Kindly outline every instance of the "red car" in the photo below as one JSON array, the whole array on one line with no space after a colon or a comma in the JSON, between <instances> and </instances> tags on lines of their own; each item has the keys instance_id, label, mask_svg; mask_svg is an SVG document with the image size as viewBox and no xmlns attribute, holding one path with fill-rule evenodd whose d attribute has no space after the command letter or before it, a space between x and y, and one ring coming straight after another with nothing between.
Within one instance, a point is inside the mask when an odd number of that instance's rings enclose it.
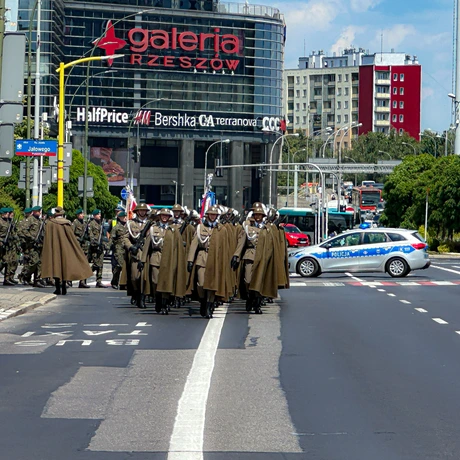
<instances>
[{"instance_id":1,"label":"red car","mask_svg":"<svg viewBox=\"0 0 460 460\"><path fill-rule=\"evenodd\" d=\"M302 233L294 224L288 224L281 224L285 231L287 241L289 247L302 247L310 245L310 237L306 234Z\"/></svg>"}]
</instances>

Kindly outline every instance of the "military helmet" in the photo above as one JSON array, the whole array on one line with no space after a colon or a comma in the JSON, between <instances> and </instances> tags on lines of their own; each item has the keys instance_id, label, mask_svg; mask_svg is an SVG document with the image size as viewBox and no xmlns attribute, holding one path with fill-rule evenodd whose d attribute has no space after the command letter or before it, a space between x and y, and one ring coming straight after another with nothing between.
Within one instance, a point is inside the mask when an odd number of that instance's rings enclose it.
<instances>
[{"instance_id":1,"label":"military helmet","mask_svg":"<svg viewBox=\"0 0 460 460\"><path fill-rule=\"evenodd\" d=\"M253 214L261 214L265 216L266 216L266 213L263 207L262 206L252 207Z\"/></svg>"},{"instance_id":2,"label":"military helmet","mask_svg":"<svg viewBox=\"0 0 460 460\"><path fill-rule=\"evenodd\" d=\"M214 206L209 207L206 212L206 214L213 214L220 215L221 212L220 211L218 207L214 205Z\"/></svg>"},{"instance_id":3,"label":"military helmet","mask_svg":"<svg viewBox=\"0 0 460 460\"><path fill-rule=\"evenodd\" d=\"M133 212L137 212L142 210L149 211L150 211L150 208L145 203L141 203L135 206L137 207L133 210Z\"/></svg>"},{"instance_id":4,"label":"military helmet","mask_svg":"<svg viewBox=\"0 0 460 460\"><path fill-rule=\"evenodd\" d=\"M161 215L166 215L170 217L172 216L172 212L168 209L167 208L163 208L156 214L160 216Z\"/></svg>"},{"instance_id":5,"label":"military helmet","mask_svg":"<svg viewBox=\"0 0 460 460\"><path fill-rule=\"evenodd\" d=\"M175 204L172 209L172 211L177 211L184 212L184 208L179 204Z\"/></svg>"}]
</instances>

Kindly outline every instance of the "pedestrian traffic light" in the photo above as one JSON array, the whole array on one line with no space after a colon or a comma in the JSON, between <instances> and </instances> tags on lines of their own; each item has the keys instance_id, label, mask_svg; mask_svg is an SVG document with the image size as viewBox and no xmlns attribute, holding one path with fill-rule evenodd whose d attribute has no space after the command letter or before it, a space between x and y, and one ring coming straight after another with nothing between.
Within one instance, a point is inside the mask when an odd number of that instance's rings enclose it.
<instances>
[{"instance_id":1,"label":"pedestrian traffic light","mask_svg":"<svg viewBox=\"0 0 460 460\"><path fill-rule=\"evenodd\" d=\"M134 163L138 163L139 162L140 154L140 147L138 146L133 146L135 147L131 147L129 150L130 155Z\"/></svg>"},{"instance_id":2,"label":"pedestrian traffic light","mask_svg":"<svg viewBox=\"0 0 460 460\"><path fill-rule=\"evenodd\" d=\"M264 166L258 166L256 170L256 178L259 179L263 178L266 174L266 170Z\"/></svg>"}]
</instances>

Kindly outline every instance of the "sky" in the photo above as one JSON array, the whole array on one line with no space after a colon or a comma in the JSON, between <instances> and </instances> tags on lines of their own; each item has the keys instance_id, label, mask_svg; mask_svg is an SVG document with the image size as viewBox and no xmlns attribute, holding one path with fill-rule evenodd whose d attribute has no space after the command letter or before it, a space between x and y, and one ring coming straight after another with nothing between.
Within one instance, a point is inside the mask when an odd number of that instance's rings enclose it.
<instances>
[{"instance_id":1,"label":"sky","mask_svg":"<svg viewBox=\"0 0 460 460\"><path fill-rule=\"evenodd\" d=\"M452 85L453 63L453 8L455 0L311 0L300 1L260 0L255 1L249 0L249 4L261 4L278 8L285 18L287 29L287 37L285 49L285 69L298 68L298 57L309 54L313 51L323 50L328 56L334 52L341 53L343 49L352 46L369 50L371 54L381 51L381 37L383 33L383 51L403 52L412 56L416 55L422 67L422 130L427 129L442 132L450 126L451 122L452 103L447 94L455 92Z\"/></svg>"}]
</instances>

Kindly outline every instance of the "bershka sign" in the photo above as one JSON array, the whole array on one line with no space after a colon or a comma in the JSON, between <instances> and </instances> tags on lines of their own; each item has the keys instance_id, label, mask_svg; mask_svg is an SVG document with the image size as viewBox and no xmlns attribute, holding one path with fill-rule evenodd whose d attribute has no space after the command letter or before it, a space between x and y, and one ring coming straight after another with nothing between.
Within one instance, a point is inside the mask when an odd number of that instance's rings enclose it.
<instances>
[{"instance_id":1,"label":"bershka sign","mask_svg":"<svg viewBox=\"0 0 460 460\"><path fill-rule=\"evenodd\" d=\"M213 27L209 33L197 33L188 30L180 31L174 26L171 30L134 28L127 32L127 41L116 36L112 22L108 21L105 34L102 38L93 42L96 46L105 50L108 56L128 45L131 52L129 56L129 64L137 66L145 66L166 69L194 69L204 71L236 71L241 61L234 58L242 55L243 46L241 38L235 35L222 33L219 27ZM181 56L167 55L168 51L175 52L180 50ZM209 57L196 56L197 51ZM113 64L109 58L108 65ZM187 57L187 52L193 53Z\"/></svg>"},{"instance_id":2,"label":"bershka sign","mask_svg":"<svg viewBox=\"0 0 460 460\"><path fill-rule=\"evenodd\" d=\"M259 129L266 132L277 132L281 130L285 130L282 119L278 117L271 117L245 118L218 116L210 114L193 114L183 113L167 114L158 111L154 112L147 110L139 110L132 119L133 124L138 125L151 126L159 128L182 128L186 129L238 127L252 128ZM127 112L118 112L101 107L91 107L88 111L88 121L92 123L110 124L130 124L131 118ZM76 122L85 122L85 107L77 107L77 115Z\"/></svg>"}]
</instances>

